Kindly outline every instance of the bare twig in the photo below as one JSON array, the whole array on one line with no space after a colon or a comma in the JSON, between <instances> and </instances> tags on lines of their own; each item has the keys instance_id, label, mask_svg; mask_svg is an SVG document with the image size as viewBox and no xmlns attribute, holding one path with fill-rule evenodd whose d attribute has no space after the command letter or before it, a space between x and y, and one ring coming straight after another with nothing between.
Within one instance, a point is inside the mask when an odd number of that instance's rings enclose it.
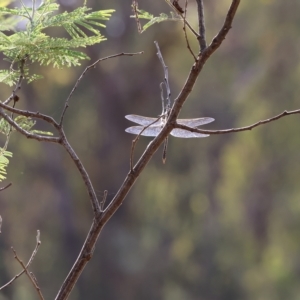
<instances>
[{"instance_id":1,"label":"bare twig","mask_svg":"<svg viewBox=\"0 0 300 300\"><path fill-rule=\"evenodd\" d=\"M55 299L58 300L64 300L68 298L80 275L88 262L91 258L96 242L103 227L122 204L126 196L143 170L150 160L153 155L166 138L173 128L181 108L191 92L198 76L207 60L220 45L225 38L230 28L237 9L241 0L232 0L232 2L228 12L223 26L218 34L204 51L200 53L199 58L194 64L183 88L176 100L173 106L169 117L166 124L162 130L148 145L145 151L132 170L130 170L123 183L115 196L104 211L95 216L92 225L79 255L62 285Z\"/></svg>"},{"instance_id":2,"label":"bare twig","mask_svg":"<svg viewBox=\"0 0 300 300\"><path fill-rule=\"evenodd\" d=\"M57 122L51 117L47 115L42 114L38 112L32 112L19 109L17 109L1 102L0 103L0 107L6 110L16 114L21 115L28 117L35 118L43 120L52 125L57 129L59 129L59 126Z\"/></svg>"},{"instance_id":3,"label":"bare twig","mask_svg":"<svg viewBox=\"0 0 300 300\"><path fill-rule=\"evenodd\" d=\"M235 128L220 130L205 130L196 128L192 128L181 124L176 123L174 127L174 128L178 128L187 130L193 132L199 133L216 135L217 134L224 134L238 132L247 131L264 124L266 124L279 119L286 116L296 114L300 114L300 109L292 111L285 111L271 118L259 121L251 125L243 127Z\"/></svg>"},{"instance_id":4,"label":"bare twig","mask_svg":"<svg viewBox=\"0 0 300 300\"><path fill-rule=\"evenodd\" d=\"M14 254L15 259L17 260L24 270L26 274L32 283L36 290L41 300L44 300L44 298L39 287L36 282L32 277L30 274L30 273L27 269L27 268L22 261L17 255L16 251L15 251L12 246L11 248Z\"/></svg>"},{"instance_id":5,"label":"bare twig","mask_svg":"<svg viewBox=\"0 0 300 300\"><path fill-rule=\"evenodd\" d=\"M70 156L77 168L86 186L89 196L94 214L96 216L100 212L101 212L100 206L93 186L88 174L81 161L74 150L69 143L62 128L60 130L61 140L60 138L60 143L65 149Z\"/></svg>"},{"instance_id":6,"label":"bare twig","mask_svg":"<svg viewBox=\"0 0 300 300\"><path fill-rule=\"evenodd\" d=\"M5 186L1 188L0 187L0 191L2 191L6 189L12 185L12 183L10 183Z\"/></svg>"},{"instance_id":7,"label":"bare twig","mask_svg":"<svg viewBox=\"0 0 300 300\"><path fill-rule=\"evenodd\" d=\"M184 17L183 21L184 19L183 29L186 42L187 46L187 47L189 51L193 57L196 62L197 59L190 46L189 41L187 36L186 27L186 20L187 8L188 0L185 0L185 7L184 16L182 17Z\"/></svg>"},{"instance_id":8,"label":"bare twig","mask_svg":"<svg viewBox=\"0 0 300 300\"><path fill-rule=\"evenodd\" d=\"M2 108L0 108L0 116L1 116L13 127L19 132L24 135L28 138L30 139L34 139L40 141L51 142L56 143L60 143L60 138L56 137L52 137L40 135L32 133L29 132L20 127L14 120L4 112Z\"/></svg>"},{"instance_id":9,"label":"bare twig","mask_svg":"<svg viewBox=\"0 0 300 300\"><path fill-rule=\"evenodd\" d=\"M39 229L37 232L37 242L34 250L26 266L26 268L27 270L33 261L37 253L39 247L41 243L39 238L40 234ZM22 271L13 277L9 282L4 285L0 287L0 291L11 284L18 278L23 274L25 273L25 269L22 270L24 271Z\"/></svg>"},{"instance_id":10,"label":"bare twig","mask_svg":"<svg viewBox=\"0 0 300 300\"><path fill-rule=\"evenodd\" d=\"M138 15L138 4L137 0L133 0L132 3L132 8L135 18L137 24L138 32L141 33L142 31L142 29L140 21Z\"/></svg>"},{"instance_id":11,"label":"bare twig","mask_svg":"<svg viewBox=\"0 0 300 300\"><path fill-rule=\"evenodd\" d=\"M204 51L207 45L206 46L205 29L204 12L203 0L196 0L198 8L198 14L199 30L199 34L198 39L200 47L200 52Z\"/></svg>"},{"instance_id":12,"label":"bare twig","mask_svg":"<svg viewBox=\"0 0 300 300\"><path fill-rule=\"evenodd\" d=\"M132 56L141 54L145 53L142 51L141 52L133 53L121 53L113 55L112 55L102 58L99 59L89 66L85 68L85 69L76 82L67 99L66 99L64 108L60 119L59 126L62 127L64 117L67 109L69 105L69 101L72 96L74 92L78 86L83 77L90 69L95 67L98 63L103 61L109 59L121 56Z\"/></svg>"}]
</instances>

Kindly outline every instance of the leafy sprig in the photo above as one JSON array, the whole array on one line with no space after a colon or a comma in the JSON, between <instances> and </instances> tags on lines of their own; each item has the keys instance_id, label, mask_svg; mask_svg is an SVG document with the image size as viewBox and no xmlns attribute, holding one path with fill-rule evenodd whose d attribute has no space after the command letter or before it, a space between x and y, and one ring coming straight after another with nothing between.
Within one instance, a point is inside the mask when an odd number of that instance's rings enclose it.
<instances>
[{"instance_id":1,"label":"leafy sprig","mask_svg":"<svg viewBox=\"0 0 300 300\"><path fill-rule=\"evenodd\" d=\"M146 11L138 9L136 10L138 15L132 15L131 18L134 18L150 20L144 25L143 25L141 33L142 33L147 30L150 26L154 25L154 24L166 21L179 21L181 20L177 15L172 12L170 12L170 15L164 14L166 13L161 13L160 15L155 17L155 16Z\"/></svg>"},{"instance_id":2,"label":"leafy sprig","mask_svg":"<svg viewBox=\"0 0 300 300\"><path fill-rule=\"evenodd\" d=\"M46 0L38 7L27 7L22 4L21 7L11 8L6 7L12 0L0 0L0 50L11 63L10 71L0 69L0 81L11 86L15 84L20 74L20 70L12 68L14 64L24 59L28 62L37 62L41 65L52 65L59 68L80 65L80 61L89 58L85 53L77 50L77 48L89 46L107 40L100 32L99 29L105 27L103 21L108 21L114 9L91 12L86 6L80 7L71 12L65 12L58 14L59 5L52 0ZM52 27L63 27L69 34L71 38L62 38L52 37L45 33L45 30ZM17 31L17 25L21 22L26 22L25 30ZM28 77L28 70L25 65L23 76ZM31 79L37 79L36 74Z\"/></svg>"}]
</instances>

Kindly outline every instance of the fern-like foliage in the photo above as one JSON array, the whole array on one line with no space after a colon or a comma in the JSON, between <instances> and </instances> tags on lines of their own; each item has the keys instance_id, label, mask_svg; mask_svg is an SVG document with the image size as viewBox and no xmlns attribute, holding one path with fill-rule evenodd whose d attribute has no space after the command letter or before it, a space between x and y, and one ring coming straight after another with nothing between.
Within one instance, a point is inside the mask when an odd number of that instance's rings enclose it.
<instances>
[{"instance_id":1,"label":"fern-like foliage","mask_svg":"<svg viewBox=\"0 0 300 300\"><path fill-rule=\"evenodd\" d=\"M9 161L8 157L12 157L12 153L6 150L11 134L16 130L8 123L2 118L0 121L0 134L5 135L6 139L4 147L0 148L0 182L6 179L6 169L9 163ZM50 132L49 132L37 130L32 129L34 126L36 122L32 119L28 117L22 116L17 116L14 120L21 128L31 133L34 133L42 135L54 135Z\"/></svg>"},{"instance_id":2,"label":"fern-like foliage","mask_svg":"<svg viewBox=\"0 0 300 300\"><path fill-rule=\"evenodd\" d=\"M6 157L12 157L12 153L3 149L4 148L0 148L0 182L6 179L6 173L7 175L6 169L9 163L9 159Z\"/></svg>"},{"instance_id":3,"label":"fern-like foliage","mask_svg":"<svg viewBox=\"0 0 300 300\"><path fill-rule=\"evenodd\" d=\"M87 8L85 4L71 12L65 12L58 14L59 5L53 0L46 0L38 7L34 7L36 0L32 0L32 6L28 7L24 6L21 0L20 7L12 8L6 7L12 0L0 0L0 50L11 63L10 71L0 69L0 81L9 85L13 85L21 74L19 69L13 69L14 64L23 60L37 62L41 65L52 65L59 68L80 65L80 61L89 57L86 54L75 49L82 47L86 47L100 42L107 39L100 33L99 29L106 26L102 23L109 19L114 10L105 10L92 12ZM70 39L64 38L50 37L44 30L52 27L63 27L70 35ZM23 31L17 31L17 25L24 21L27 25ZM25 65L23 76L28 77L28 70ZM36 79L36 77L32 77L31 80ZM89 35L85 34L89 31Z\"/></svg>"},{"instance_id":4,"label":"fern-like foliage","mask_svg":"<svg viewBox=\"0 0 300 300\"><path fill-rule=\"evenodd\" d=\"M143 10L137 9L137 16L133 15L130 17L133 18L143 19L150 20L144 25L143 25L141 33L148 29L151 26L157 23L163 22L166 21L180 21L181 19L176 15L172 12L170 12L170 15L164 14L166 13L161 13L160 15L155 17L155 16Z\"/></svg>"}]
</instances>

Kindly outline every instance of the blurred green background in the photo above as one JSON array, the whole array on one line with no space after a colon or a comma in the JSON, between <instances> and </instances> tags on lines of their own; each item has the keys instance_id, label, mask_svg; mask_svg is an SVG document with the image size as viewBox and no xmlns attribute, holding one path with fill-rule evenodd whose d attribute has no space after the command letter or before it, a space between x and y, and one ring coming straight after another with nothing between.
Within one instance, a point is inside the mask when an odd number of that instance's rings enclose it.
<instances>
[{"instance_id":1,"label":"blurred green background","mask_svg":"<svg viewBox=\"0 0 300 300\"><path fill-rule=\"evenodd\" d=\"M299 115L293 115L247 132L186 140L170 138L166 166L161 162L161 149L155 155L120 208L101 233L93 258L84 271L69 299L142 300L158 299L169 300L300 299L300 160ZM177 96L185 81L193 60L186 46L181 23L172 22L155 25L141 35L137 32L135 20L131 18L131 0L88 0L88 6L96 10L115 8L116 12L103 32L108 37L107 41L86 50L92 62L101 57L121 52L145 51L143 55L131 57L121 57L103 62L85 76L71 100L65 121L65 130L70 141L85 165L94 184L97 194L101 198L104 190L108 189L108 201L113 198L129 170L129 158L133 136L123 131L132 124L123 118L127 114L155 116L161 112L159 83L163 80L163 71L156 54L154 40L158 41L169 71L173 99ZM292 0L246 0L241 2L233 27L221 47L206 64L193 91L180 116L186 118L206 116L216 118L215 122L204 128L221 129L248 125L286 110L298 109L300 89L300 2ZM53 299L76 258L92 222L92 212L86 191L78 173L67 154L57 145L39 143L14 133L8 149L15 154L8 169L8 181L14 185L0 194L0 212L3 222L0 238L0 286L12 278L20 269L10 249L12 245L23 260L27 261L35 245L36 230L40 229L42 245L31 267L47 300ZM44 75L44 79L22 87L18 107L46 113L58 119L66 98L79 75L90 62L86 62L80 67L62 70L32 66ZM204 0L208 42L217 33L225 17L230 1ZM0 299L28 300L39 298L24 275L0 294ZM139 7L155 14L171 11L164 1L139 0ZM189 1L189 20L196 29L197 24L195 1ZM71 10L83 3L75 0L62 0L61 10ZM150 139L145 137L140 139L135 152L135 160L143 152ZM10 95L11 90L1 84L0 95L2 101ZM189 35L191 46L197 53L198 43ZM49 130L44 124L38 123L40 129ZM2 60L1 69L8 66ZM66 34L56 30L57 35Z\"/></svg>"}]
</instances>

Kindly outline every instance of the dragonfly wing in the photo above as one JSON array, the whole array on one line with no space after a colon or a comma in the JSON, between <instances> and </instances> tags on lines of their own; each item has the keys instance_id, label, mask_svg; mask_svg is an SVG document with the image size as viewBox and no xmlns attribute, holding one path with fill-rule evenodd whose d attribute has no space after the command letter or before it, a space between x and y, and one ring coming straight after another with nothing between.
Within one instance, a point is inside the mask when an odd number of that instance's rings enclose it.
<instances>
[{"instance_id":1,"label":"dragonfly wing","mask_svg":"<svg viewBox=\"0 0 300 300\"><path fill-rule=\"evenodd\" d=\"M171 135L175 137L184 138L201 138L210 136L208 134L204 134L195 132L191 132L184 129L180 129L176 128L171 131Z\"/></svg>"},{"instance_id":2,"label":"dragonfly wing","mask_svg":"<svg viewBox=\"0 0 300 300\"><path fill-rule=\"evenodd\" d=\"M161 126L151 126L147 127L144 131L142 130L146 127L140 126L134 126L127 128L125 131L128 133L135 134L137 135L141 133L142 136L149 136L153 137L157 136L160 132L162 128Z\"/></svg>"},{"instance_id":3,"label":"dragonfly wing","mask_svg":"<svg viewBox=\"0 0 300 300\"><path fill-rule=\"evenodd\" d=\"M140 125L145 125L145 126L149 125L153 123L153 125L161 125L162 123L161 119L155 118L146 117L137 115L126 115L125 118L131 121Z\"/></svg>"},{"instance_id":4,"label":"dragonfly wing","mask_svg":"<svg viewBox=\"0 0 300 300\"><path fill-rule=\"evenodd\" d=\"M185 125L191 127L195 127L206 124L210 123L214 121L214 118L206 117L202 118L186 119L177 119L177 123L180 124Z\"/></svg>"}]
</instances>

